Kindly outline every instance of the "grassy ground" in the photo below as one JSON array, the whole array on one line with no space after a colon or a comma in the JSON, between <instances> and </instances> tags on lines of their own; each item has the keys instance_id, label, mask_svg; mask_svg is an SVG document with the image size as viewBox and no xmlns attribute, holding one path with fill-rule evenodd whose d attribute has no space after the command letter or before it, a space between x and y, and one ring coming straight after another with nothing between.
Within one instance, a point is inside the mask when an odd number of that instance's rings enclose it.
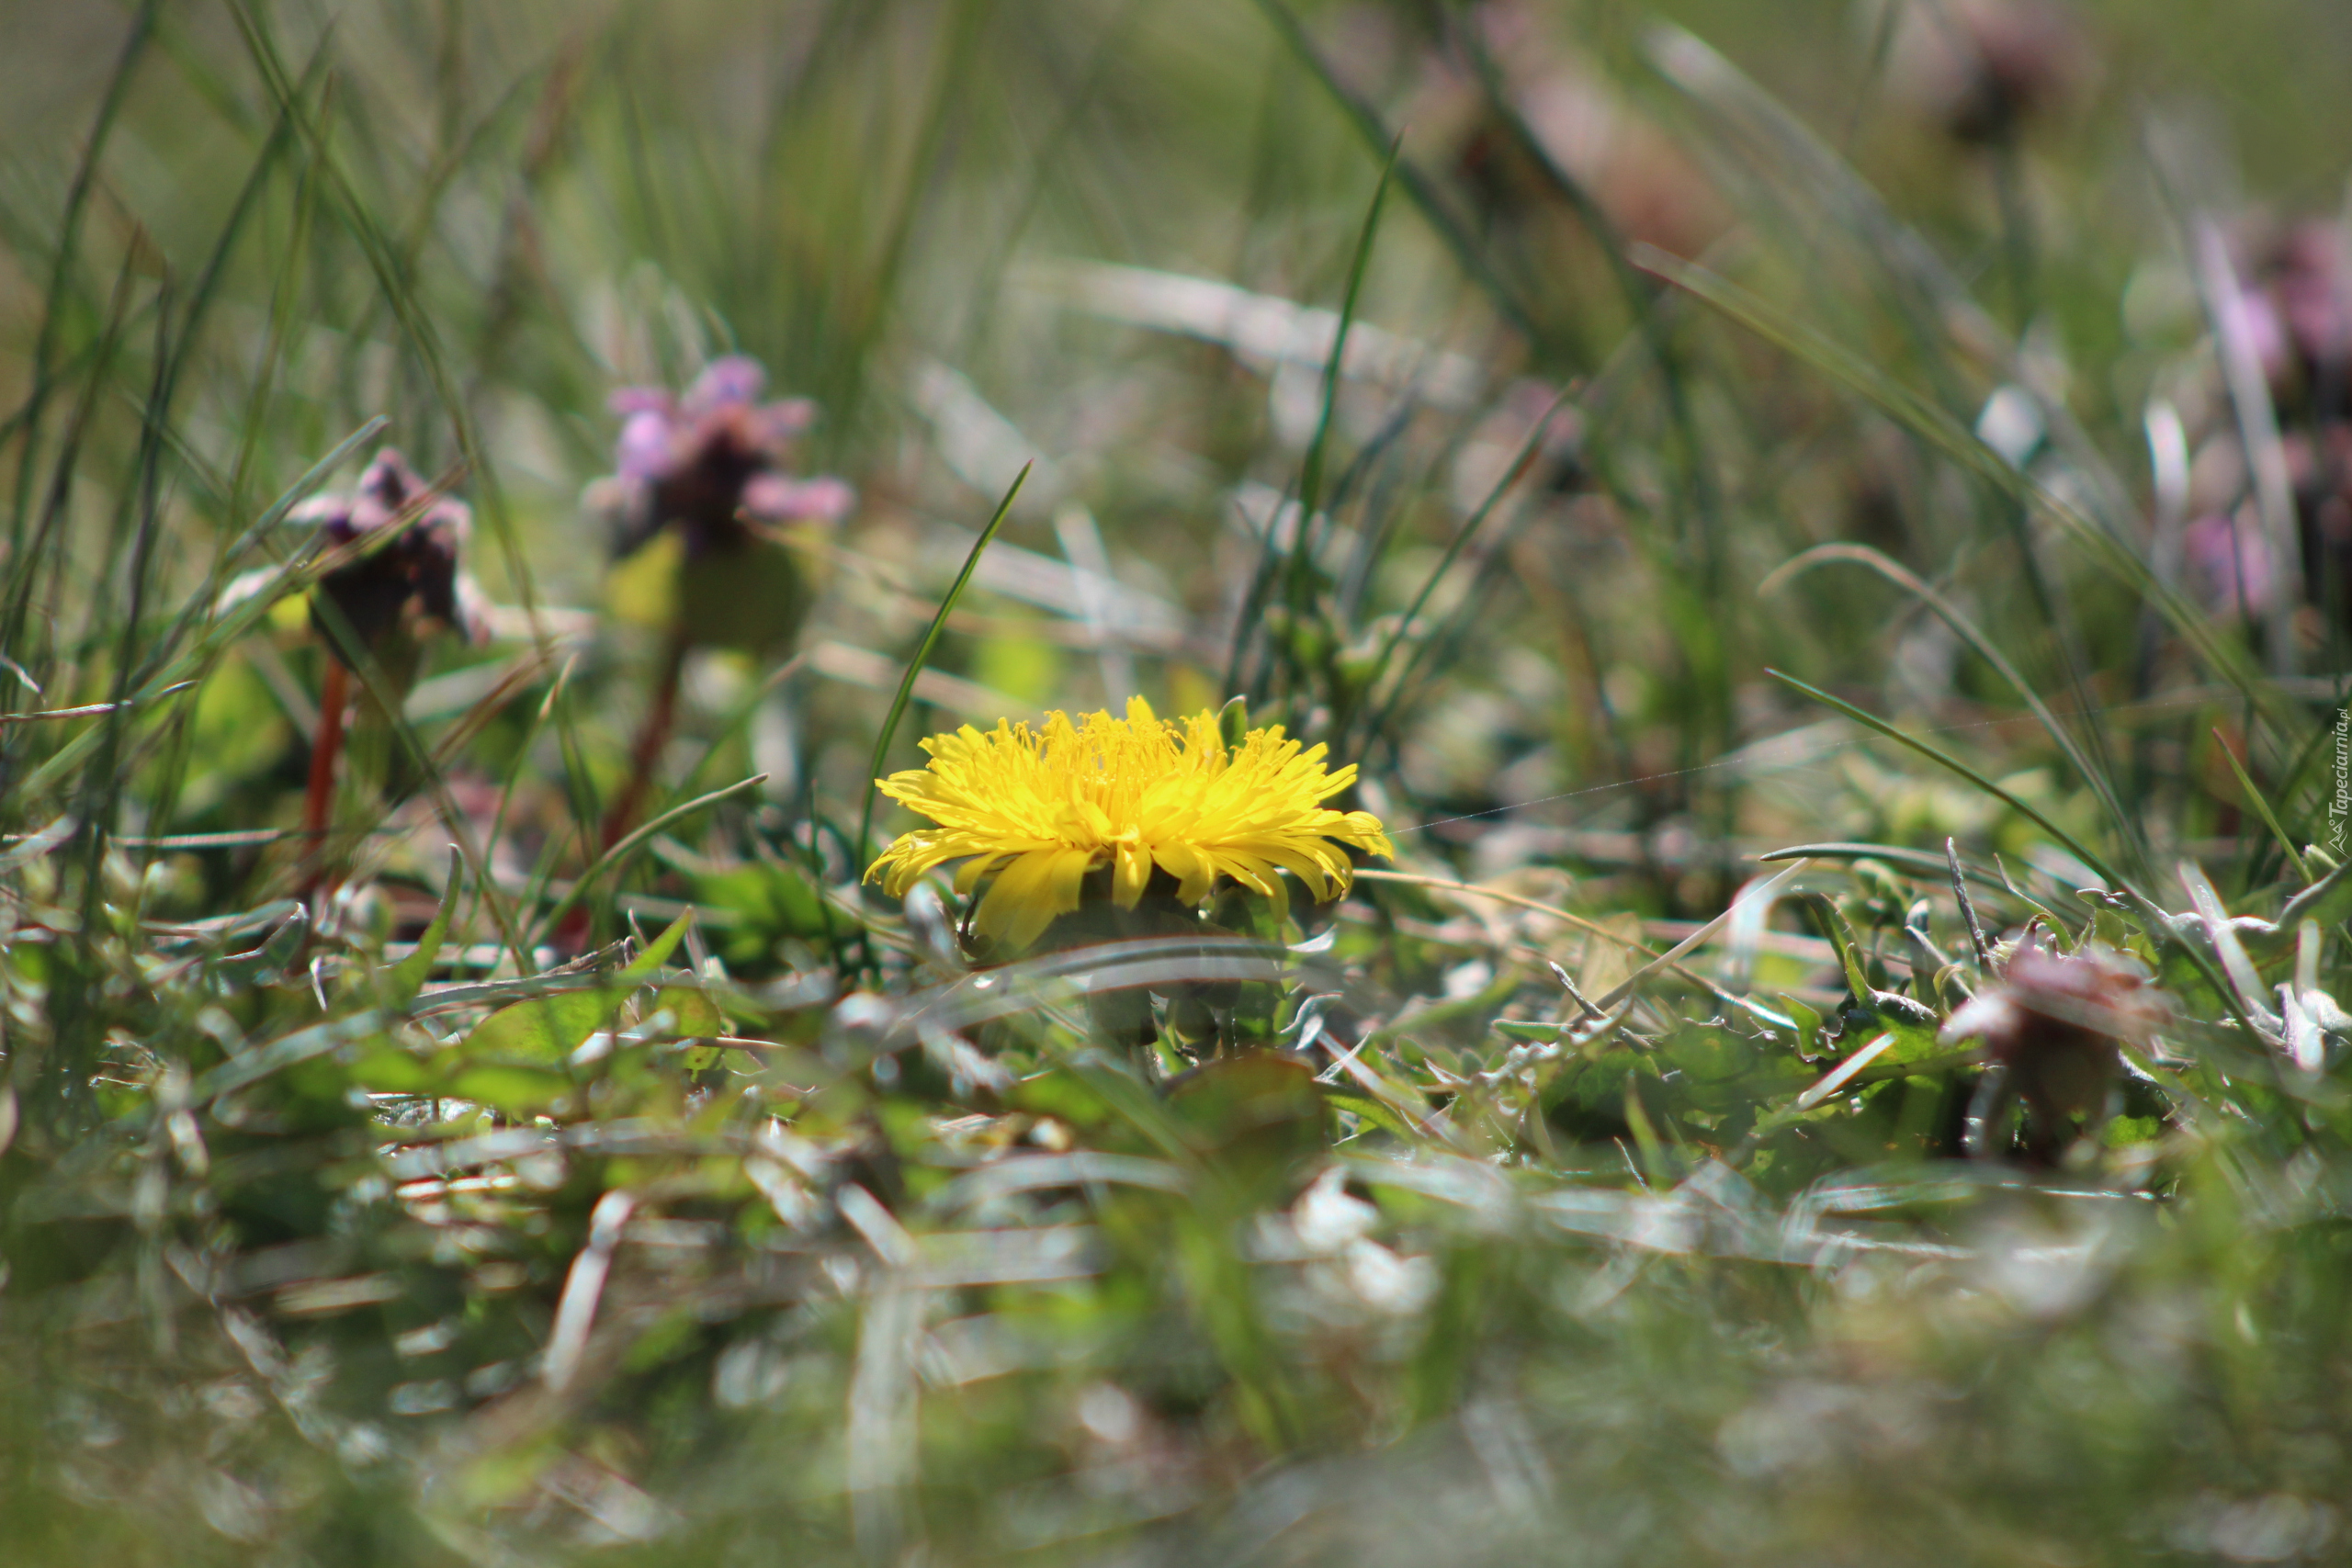
<instances>
[{"instance_id":1,"label":"grassy ground","mask_svg":"<svg viewBox=\"0 0 2352 1568\"><path fill-rule=\"evenodd\" d=\"M2045 1563L2334 1561L2352 1536L2352 1274L2342 673L2352 640L2352 271L2342 227L2352 30L2335 4L1453 5L1108 1L318 6L0 7L0 1547L28 1562ZM1396 846L1331 905L1215 906L1249 940L1212 953L1194 936L974 966L944 877L891 899L858 874L914 818L870 789L933 732L1144 697L1170 716L1226 707L1328 746ZM732 354L813 408L789 472L847 480L856 503L710 570L673 529L615 565L616 387L677 387ZM318 518L385 443L471 512L468 635L368 621L364 588L435 560L334 548ZM1111 1027L1122 978L1156 987L1167 1035L1136 1052ZM1184 1008L1216 996L1216 1048L1176 1048ZM335 771L320 716L357 691Z\"/></svg>"}]
</instances>

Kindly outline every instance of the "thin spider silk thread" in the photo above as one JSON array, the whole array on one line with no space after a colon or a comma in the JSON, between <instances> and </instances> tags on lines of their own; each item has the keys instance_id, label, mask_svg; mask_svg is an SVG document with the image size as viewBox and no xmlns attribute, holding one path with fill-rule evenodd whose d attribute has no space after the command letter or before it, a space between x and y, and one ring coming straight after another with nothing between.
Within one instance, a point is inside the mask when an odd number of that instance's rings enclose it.
<instances>
[{"instance_id":1,"label":"thin spider silk thread","mask_svg":"<svg viewBox=\"0 0 2352 1568\"><path fill-rule=\"evenodd\" d=\"M1440 827L1498 816L1566 800L1747 764L1747 759L1736 755L1692 766L1597 784L1477 811L1386 829L1392 839ZM2053 716L2064 718L2095 718L2124 711L2157 712L2208 705L2204 698L2159 702L2138 702L2059 713ZM1933 728L1921 732L1928 735L1945 735L2018 722L2015 716ZM1784 737L1767 737L1753 745L1767 745ZM1792 764L1788 771L1794 772L1809 764Z\"/></svg>"}]
</instances>

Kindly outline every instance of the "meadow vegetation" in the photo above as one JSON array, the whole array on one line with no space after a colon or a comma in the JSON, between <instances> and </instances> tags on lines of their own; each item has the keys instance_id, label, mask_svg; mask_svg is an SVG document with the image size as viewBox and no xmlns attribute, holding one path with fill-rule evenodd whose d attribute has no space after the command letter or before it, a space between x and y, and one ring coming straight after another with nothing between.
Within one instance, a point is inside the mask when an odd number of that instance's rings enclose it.
<instances>
[{"instance_id":1,"label":"meadow vegetation","mask_svg":"<svg viewBox=\"0 0 2352 1568\"><path fill-rule=\"evenodd\" d=\"M2352 17L2332 0L766 0L761 5L125 0L0 9L0 1558L10 1563L2089 1563L2335 1561L2352 1541Z\"/></svg>"}]
</instances>

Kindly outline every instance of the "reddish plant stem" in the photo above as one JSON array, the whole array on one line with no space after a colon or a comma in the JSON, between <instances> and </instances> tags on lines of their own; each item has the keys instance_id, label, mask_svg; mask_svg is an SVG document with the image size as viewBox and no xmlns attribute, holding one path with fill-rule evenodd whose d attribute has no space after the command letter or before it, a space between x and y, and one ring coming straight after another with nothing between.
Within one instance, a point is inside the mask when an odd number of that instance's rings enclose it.
<instances>
[{"instance_id":1,"label":"reddish plant stem","mask_svg":"<svg viewBox=\"0 0 2352 1568\"><path fill-rule=\"evenodd\" d=\"M687 639L682 628L669 635L653 687L651 703L633 746L629 776L605 815L596 841L597 851L610 850L632 830L651 786L655 768L674 728ZM549 936L559 951L571 954L583 951L590 938L594 919L587 903L576 904Z\"/></svg>"},{"instance_id":2,"label":"reddish plant stem","mask_svg":"<svg viewBox=\"0 0 2352 1568\"><path fill-rule=\"evenodd\" d=\"M674 728L686 641L683 632L673 632L668 638L648 712L633 748L630 776L605 816L598 848L608 851L633 829L651 784L655 768Z\"/></svg>"},{"instance_id":3,"label":"reddish plant stem","mask_svg":"<svg viewBox=\"0 0 2352 1568\"><path fill-rule=\"evenodd\" d=\"M325 838L332 823L336 764L342 746L345 712L349 697L349 671L340 660L329 655L322 682L318 727L311 761L303 825L307 867L303 891L306 899L319 893L327 884Z\"/></svg>"}]
</instances>

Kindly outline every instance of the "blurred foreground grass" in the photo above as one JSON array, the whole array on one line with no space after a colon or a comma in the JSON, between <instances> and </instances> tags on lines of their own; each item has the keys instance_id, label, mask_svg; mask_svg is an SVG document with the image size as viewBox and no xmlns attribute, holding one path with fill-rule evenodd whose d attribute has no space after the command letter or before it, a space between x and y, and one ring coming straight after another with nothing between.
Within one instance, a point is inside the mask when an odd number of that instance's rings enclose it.
<instances>
[{"instance_id":1,"label":"blurred foreground grass","mask_svg":"<svg viewBox=\"0 0 2352 1568\"><path fill-rule=\"evenodd\" d=\"M2352 268L2343 220L2352 34L2334 4L1484 5L799 3L763 6L147 5L0 10L0 1545L8 1562L2112 1562L2337 1559L2352 1461L2344 689L2352 611ZM928 733L1132 697L1327 744L1396 848L1334 902L1092 905L1026 953L989 950L944 875L886 899L864 863L919 820L870 792Z\"/></svg>"}]
</instances>

